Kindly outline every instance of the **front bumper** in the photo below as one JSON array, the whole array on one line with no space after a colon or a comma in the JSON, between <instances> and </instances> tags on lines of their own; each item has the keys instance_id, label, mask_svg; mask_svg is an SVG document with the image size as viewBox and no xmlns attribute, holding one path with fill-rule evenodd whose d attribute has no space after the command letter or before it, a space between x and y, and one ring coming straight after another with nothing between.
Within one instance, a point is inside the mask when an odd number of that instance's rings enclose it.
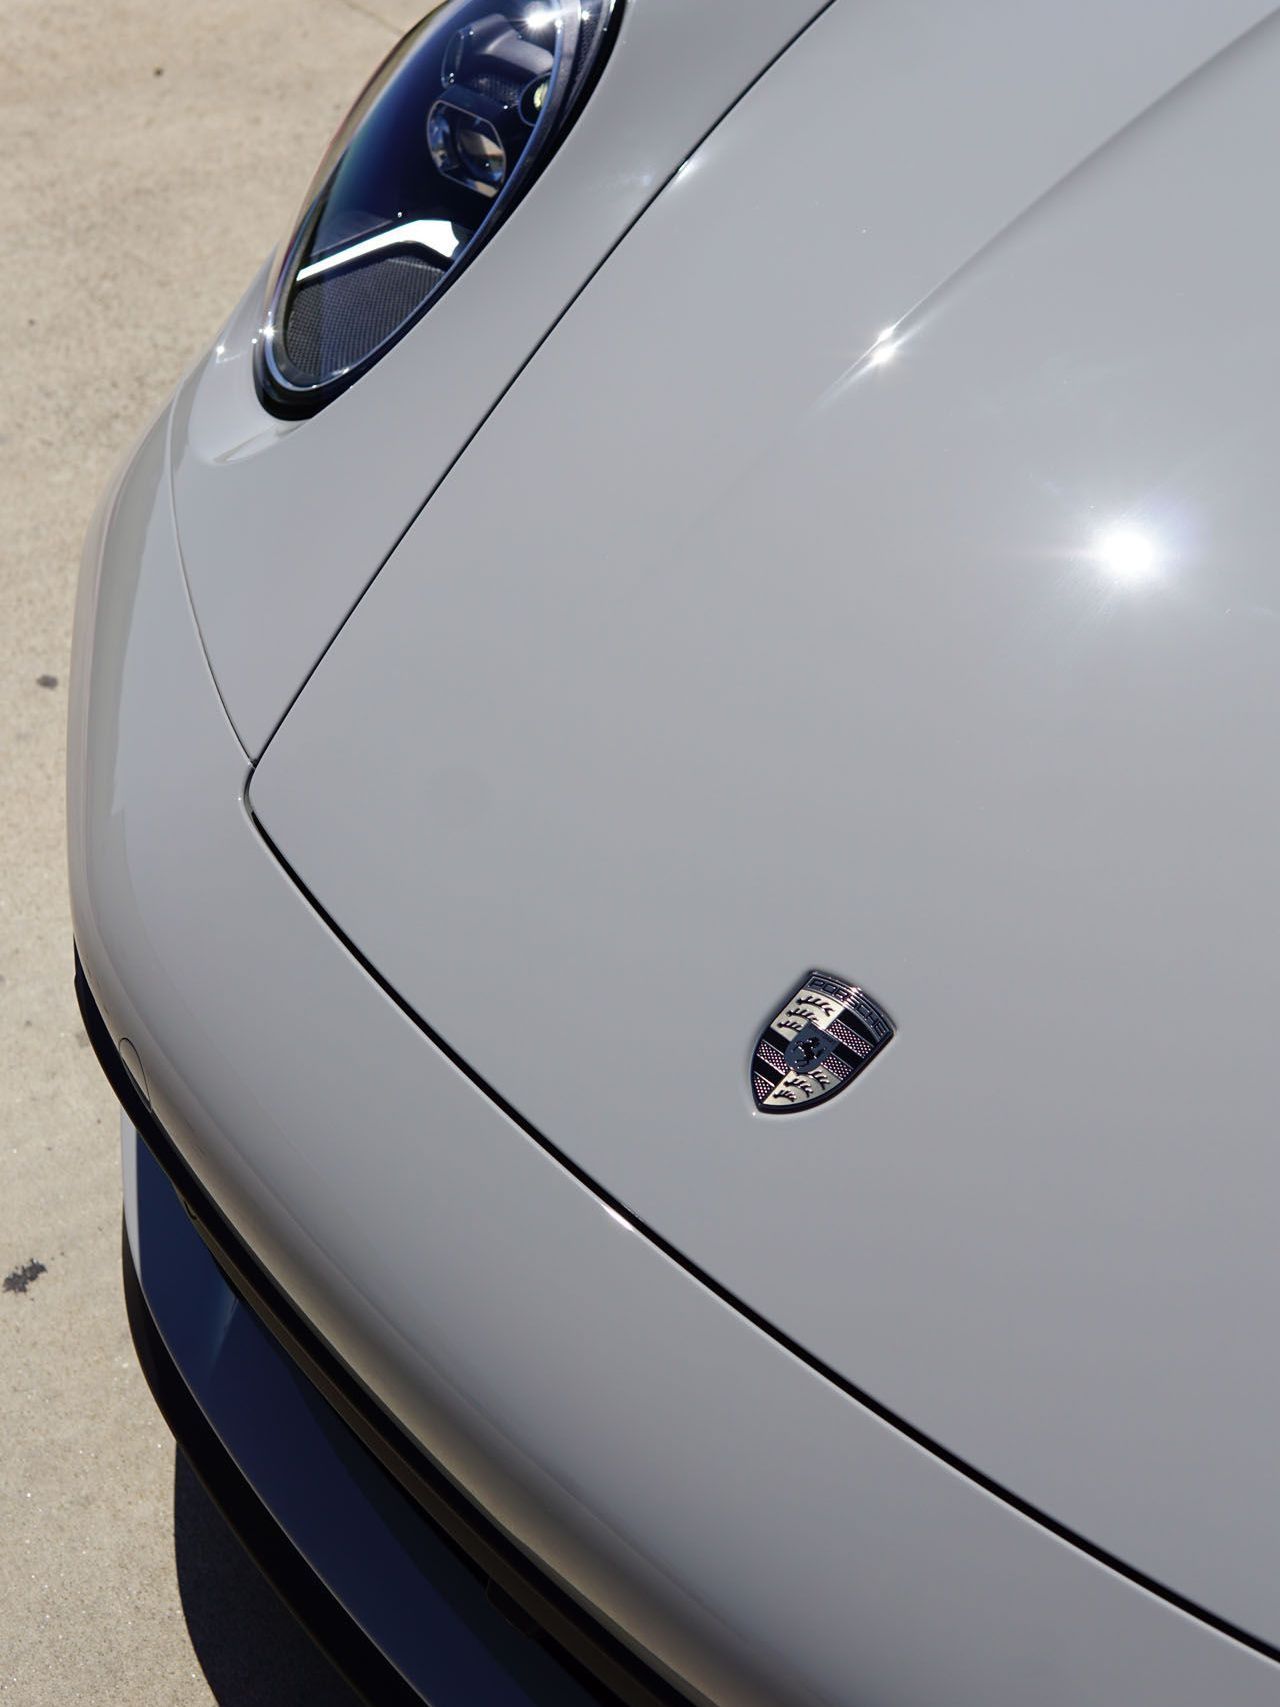
<instances>
[{"instance_id":1,"label":"front bumper","mask_svg":"<svg viewBox=\"0 0 1280 1707\"><path fill-rule=\"evenodd\" d=\"M671 1261L535 1143L446 1058L352 956L281 868L244 807L250 767L217 698L188 602L171 510L167 416L149 433L90 540L77 616L69 749L69 841L74 928L88 986L111 1046L127 1037L138 1054L154 1118L197 1188L317 1343L511 1549L648 1667L697 1699L748 1707L780 1702L977 1707L1275 1705L1278 1668L1044 1529L856 1403ZM255 1457L254 1483L271 1503L267 1462ZM252 1407L247 1424L269 1434L273 1419Z\"/></svg>"},{"instance_id":2,"label":"front bumper","mask_svg":"<svg viewBox=\"0 0 1280 1707\"><path fill-rule=\"evenodd\" d=\"M123 1105L122 1144L129 1205L123 1253L125 1299L135 1347L156 1401L198 1474L264 1573L352 1684L379 1707L484 1702L487 1707L590 1707L601 1702L674 1707L677 1697L531 1567L399 1432L320 1345L222 1220L129 1083L78 967L77 992L88 1034Z\"/></svg>"}]
</instances>

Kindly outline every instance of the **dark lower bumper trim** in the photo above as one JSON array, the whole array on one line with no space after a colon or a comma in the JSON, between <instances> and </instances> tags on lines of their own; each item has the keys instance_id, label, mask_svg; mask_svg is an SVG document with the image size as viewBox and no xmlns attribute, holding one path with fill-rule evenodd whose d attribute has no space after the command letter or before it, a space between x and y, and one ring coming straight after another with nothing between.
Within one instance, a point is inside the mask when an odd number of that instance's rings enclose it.
<instances>
[{"instance_id":1,"label":"dark lower bumper trim","mask_svg":"<svg viewBox=\"0 0 1280 1707\"><path fill-rule=\"evenodd\" d=\"M422 1707L421 1698L395 1670L319 1578L273 1518L204 1415L168 1351L146 1301L126 1236L123 1240L123 1287L128 1321L138 1359L157 1406L203 1486L271 1586L356 1693L374 1707Z\"/></svg>"}]
</instances>

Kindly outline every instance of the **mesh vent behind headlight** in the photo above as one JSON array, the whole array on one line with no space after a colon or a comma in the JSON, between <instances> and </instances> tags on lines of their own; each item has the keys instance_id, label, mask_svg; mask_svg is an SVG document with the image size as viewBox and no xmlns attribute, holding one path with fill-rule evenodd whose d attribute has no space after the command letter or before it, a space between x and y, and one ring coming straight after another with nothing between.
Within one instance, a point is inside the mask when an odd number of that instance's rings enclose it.
<instances>
[{"instance_id":1,"label":"mesh vent behind headlight","mask_svg":"<svg viewBox=\"0 0 1280 1707\"><path fill-rule=\"evenodd\" d=\"M323 373L343 370L359 362L371 346L383 343L424 303L444 273L442 269L414 257L393 255L364 262L334 275L314 278L299 285L294 292L286 325L285 345L288 361L295 370L305 373Z\"/></svg>"}]
</instances>

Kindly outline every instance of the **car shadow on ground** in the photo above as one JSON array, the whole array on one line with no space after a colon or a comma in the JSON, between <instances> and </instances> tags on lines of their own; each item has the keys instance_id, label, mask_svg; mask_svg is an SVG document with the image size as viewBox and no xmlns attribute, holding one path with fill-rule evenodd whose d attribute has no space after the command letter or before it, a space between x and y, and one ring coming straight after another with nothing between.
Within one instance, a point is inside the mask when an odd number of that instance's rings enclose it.
<instances>
[{"instance_id":1,"label":"car shadow on ground","mask_svg":"<svg viewBox=\"0 0 1280 1707\"><path fill-rule=\"evenodd\" d=\"M192 1644L209 1686L220 1707L352 1707L360 1707L359 1699L322 1655L252 1562L180 1451L175 1454L174 1501L175 1558L180 1599Z\"/></svg>"}]
</instances>

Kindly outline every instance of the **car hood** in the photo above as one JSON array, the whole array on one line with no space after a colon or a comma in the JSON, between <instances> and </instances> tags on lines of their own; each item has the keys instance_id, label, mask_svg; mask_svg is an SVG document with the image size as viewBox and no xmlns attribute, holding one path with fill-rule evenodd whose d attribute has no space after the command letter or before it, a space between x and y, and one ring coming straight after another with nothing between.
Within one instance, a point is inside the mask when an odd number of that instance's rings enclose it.
<instances>
[{"instance_id":1,"label":"car hood","mask_svg":"<svg viewBox=\"0 0 1280 1707\"><path fill-rule=\"evenodd\" d=\"M1277 249L1272 220L1280 39L1247 5L1147 7L833 8L741 103L638 225L541 350L409 533L300 697L252 780L251 805L281 855L361 955L451 1050L588 1178L769 1327L975 1474L1217 1618L1280 1642L1280 1531L1273 1489L1280 1378L1267 1355L1277 1287L1277 784ZM899 1033L845 1095L788 1120L755 1113L748 1068L758 1029L813 965L866 986Z\"/></svg>"}]
</instances>

